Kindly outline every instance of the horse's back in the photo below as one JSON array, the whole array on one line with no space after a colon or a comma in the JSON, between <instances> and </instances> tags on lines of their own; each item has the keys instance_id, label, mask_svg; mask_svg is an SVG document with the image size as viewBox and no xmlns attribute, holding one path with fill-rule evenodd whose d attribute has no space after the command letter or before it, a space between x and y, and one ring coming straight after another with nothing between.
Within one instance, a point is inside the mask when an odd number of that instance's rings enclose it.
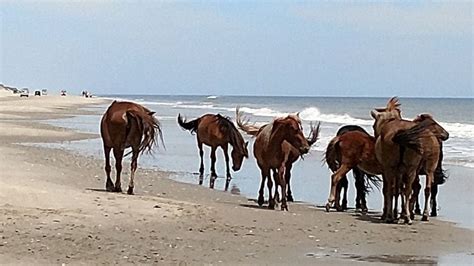
<instances>
[{"instance_id":1,"label":"horse's back","mask_svg":"<svg viewBox=\"0 0 474 266\"><path fill-rule=\"evenodd\" d=\"M127 111L133 111L145 112L148 110L141 105L130 102L122 102L114 101L109 107L104 114L101 121L101 134L104 144L110 147L123 146L122 140L126 138L125 137L127 128L128 119L127 121Z\"/></svg>"}]
</instances>

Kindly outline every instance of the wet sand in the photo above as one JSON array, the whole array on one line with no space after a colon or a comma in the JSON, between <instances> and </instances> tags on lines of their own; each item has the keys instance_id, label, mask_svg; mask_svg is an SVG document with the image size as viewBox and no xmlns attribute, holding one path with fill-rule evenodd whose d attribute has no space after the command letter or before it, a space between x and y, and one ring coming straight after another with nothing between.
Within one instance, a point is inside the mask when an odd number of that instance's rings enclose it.
<instances>
[{"instance_id":1,"label":"wet sand","mask_svg":"<svg viewBox=\"0 0 474 266\"><path fill-rule=\"evenodd\" d=\"M0 262L13 264L42 263L126 264L131 263L212 264L302 264L329 263L436 263L441 257L456 253L472 258L473 250L473 232L436 219L423 224L418 218L412 226L379 223L379 212L362 215L353 212L341 213L327 213L321 208L303 203L290 203L288 212L259 208L255 202L241 196L170 180L167 172L140 168L137 172L135 195L104 192L103 161L64 150L21 145L21 143L58 142L98 137L97 134L78 133L71 130L43 124L40 120L92 113L80 108L95 104L102 104L108 100L52 96L24 99L13 97L0 97L0 224ZM129 170L128 159L124 168L123 189L127 186Z\"/></svg>"}]
</instances>

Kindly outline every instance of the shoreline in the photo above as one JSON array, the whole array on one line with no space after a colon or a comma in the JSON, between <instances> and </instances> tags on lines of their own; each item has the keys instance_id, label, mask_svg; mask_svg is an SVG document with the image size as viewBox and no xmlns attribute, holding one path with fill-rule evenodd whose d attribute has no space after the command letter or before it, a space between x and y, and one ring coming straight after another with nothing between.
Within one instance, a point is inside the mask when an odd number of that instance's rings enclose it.
<instances>
[{"instance_id":1,"label":"shoreline","mask_svg":"<svg viewBox=\"0 0 474 266\"><path fill-rule=\"evenodd\" d=\"M107 100L87 101L79 97L64 102L50 101L45 96L41 108L27 101L21 114L4 110L10 102L11 107L20 105L19 99L0 100L4 104L0 110L0 150L3 158L1 167L6 177L1 179L0 193L3 231L0 260L7 263L149 263L153 262L199 264L217 263L232 264L296 264L368 262L380 263L437 262L439 256L460 253L472 257L473 252L472 241L474 235L472 230L455 227L453 223L432 219L427 223L416 222L411 226L382 224L378 222L376 214L362 215L351 212L342 213L328 212L305 203L290 203L290 212L273 211L261 208L247 198L209 189L203 186L178 182L168 179L168 173L139 167L137 171L136 192L134 196L102 192L104 181L103 161L61 150L14 144L24 142L57 142L97 137L97 134L86 134L41 123L41 119L58 118L83 114L88 112L77 108L86 108L93 103L107 103ZM128 180L128 165L124 164L124 181ZM11 121L20 119L24 125Z\"/></svg>"}]
</instances>

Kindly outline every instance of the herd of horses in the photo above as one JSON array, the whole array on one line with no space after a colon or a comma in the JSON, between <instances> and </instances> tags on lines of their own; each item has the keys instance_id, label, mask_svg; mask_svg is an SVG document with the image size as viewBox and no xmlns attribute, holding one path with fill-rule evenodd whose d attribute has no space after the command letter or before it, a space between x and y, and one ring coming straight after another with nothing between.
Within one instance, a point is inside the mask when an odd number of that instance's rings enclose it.
<instances>
[{"instance_id":1,"label":"herd of horses","mask_svg":"<svg viewBox=\"0 0 474 266\"><path fill-rule=\"evenodd\" d=\"M387 223L398 221L398 202L401 197L401 217L406 224L411 224L415 214L421 214L423 221L427 221L429 216L437 216L436 197L439 185L444 183L447 177L442 167L443 152L441 143L449 138L449 134L428 114L421 114L411 121L402 119L399 100L393 96L385 107L372 110L374 137L358 125L347 125L340 128L336 135L327 146L324 159L332 172L330 192L326 206L326 212L333 206L339 212L347 209L348 172L352 170L356 188L356 208L363 213L367 212L366 194L374 187L380 188L381 182L384 200L382 218ZM219 147L223 150L226 164L226 192L232 179L230 170L229 143L231 147L232 171L239 171L244 159L249 157L248 146L239 129L254 138L253 153L261 174L261 180L257 202L260 207L264 204L265 182L268 189L268 208L273 209L280 201L282 210L288 210L288 202L293 200L290 183L292 164L308 153L311 147L318 139L320 132L320 124L315 125L311 122L309 136L304 135L302 123L298 113L276 118L266 124L256 125L243 116L242 112L237 107L235 123L228 117L217 114L206 114L189 122L179 114L177 120L180 127L196 135L200 158L199 184L202 185L204 176L203 149L204 144L211 148L211 174L209 187L213 189L217 175L215 170L216 152ZM158 143L158 137L163 142L161 127L153 112L137 103L114 101L103 115L101 122L101 133L105 154L106 190L112 192L121 192L121 179L122 161L125 149L132 148L125 156L132 153L130 181L127 194L133 194L135 173L139 154L152 151L153 146ZM426 175L426 181L424 189L425 205L422 213L419 207L418 197L421 187L419 175ZM115 158L116 180L114 185L111 178L110 153L112 149Z\"/></svg>"}]
</instances>

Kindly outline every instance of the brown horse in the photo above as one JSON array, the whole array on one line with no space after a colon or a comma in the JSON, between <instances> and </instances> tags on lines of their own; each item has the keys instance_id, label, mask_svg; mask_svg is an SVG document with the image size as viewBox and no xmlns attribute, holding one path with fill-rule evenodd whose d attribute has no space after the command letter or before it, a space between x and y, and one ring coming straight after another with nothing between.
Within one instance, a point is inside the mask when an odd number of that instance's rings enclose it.
<instances>
[{"instance_id":1,"label":"brown horse","mask_svg":"<svg viewBox=\"0 0 474 266\"><path fill-rule=\"evenodd\" d=\"M287 201L292 202L294 201L291 189L290 180L291 182L291 171L293 163L301 156L298 150L288 143L289 142L284 141L282 145L282 150L288 157L286 164L286 168L285 175L287 190ZM242 114L237 107L236 112L236 121L240 129L241 129L248 134L255 137L258 133L261 127L254 124L249 124L249 120L243 121ZM320 124L319 122L315 128L311 122L310 129L310 133L307 139L309 146L312 146L317 141L319 134L320 128ZM273 169L273 176L277 186L282 186L277 182L279 182L278 173L277 169ZM278 202L279 200L279 196L277 188L276 191L275 197ZM262 205L263 201L259 204Z\"/></svg>"},{"instance_id":2,"label":"brown horse","mask_svg":"<svg viewBox=\"0 0 474 266\"><path fill-rule=\"evenodd\" d=\"M380 188L381 179L374 175L369 174L356 167L352 168L352 173L355 180L356 196L356 204L355 206L356 210L361 210L363 214L368 211L366 199L366 195L373 189L373 186ZM347 203L348 181L346 176L343 176L336 188L335 208L339 211L347 210ZM331 154L326 152L324 159L333 173L336 172L340 164L340 159L338 153L333 153ZM341 136L341 135L351 131L358 131L370 135L362 127L355 125L345 125L337 130L336 136ZM342 204L340 204L340 195L344 188L344 192L342 200ZM331 149L336 152L336 149L328 146L327 150Z\"/></svg>"},{"instance_id":3,"label":"brown horse","mask_svg":"<svg viewBox=\"0 0 474 266\"><path fill-rule=\"evenodd\" d=\"M248 159L248 149L247 151L248 142L245 142L242 136L230 119L230 118L219 115L207 114L188 122L179 115L177 119L178 123L183 129L188 130L192 133L197 132L197 141L200 155L199 184L202 185L203 181L204 168L203 157L204 153L203 148L203 143L211 147L211 169L210 188L214 188L214 183L217 176L215 169L216 155L216 151L218 147L222 148L225 157L226 165L226 179L225 190L227 192L231 178L229 167L228 145L230 144L233 148L231 154L233 163L232 170L236 171L240 170L244 157Z\"/></svg>"},{"instance_id":4,"label":"brown horse","mask_svg":"<svg viewBox=\"0 0 474 266\"><path fill-rule=\"evenodd\" d=\"M419 123L424 121L428 121L432 124L429 128L438 138L439 147L440 147L439 153L439 157L437 165L434 174L434 178L433 183L431 187L431 197L430 201L431 209L431 216L433 217L437 216L437 202L436 198L438 191L438 186L442 184L446 181L447 177L442 167L443 153L442 146L442 142L448 140L449 136L449 133L435 121L431 115L427 114L420 114L412 121ZM418 174L412 186L413 188L413 194L411 198L410 207L411 214L410 212L411 219L414 219L414 213L421 214L421 212L418 200L419 192L421 190L421 186L420 182L419 175L426 175L426 172L422 165L418 171ZM414 206L416 207L414 212Z\"/></svg>"},{"instance_id":5,"label":"brown horse","mask_svg":"<svg viewBox=\"0 0 474 266\"><path fill-rule=\"evenodd\" d=\"M273 182L271 178L271 170L276 171L275 179L275 183L280 185L282 189L282 199L281 210L288 210L286 192L287 183L286 179L288 170L287 166L291 158L292 152L296 153L298 157L308 152L310 147L308 140L304 137L301 126L301 121L297 115L290 115L280 118L275 118L271 123L258 127L250 125L242 120L240 111L236 109L237 119L237 123L240 128L247 133L256 137L254 145L254 155L261 172L261 182L259 192L258 204L261 206L264 202L264 187L266 179L269 193L269 208L274 210L275 204L275 199L273 196ZM320 131L318 126L317 132Z\"/></svg>"},{"instance_id":6,"label":"brown horse","mask_svg":"<svg viewBox=\"0 0 474 266\"><path fill-rule=\"evenodd\" d=\"M329 143L325 153L326 161L333 172L331 176L331 186L330 193L326 207L327 212L336 199L337 186L342 178L345 178L347 173L351 170L355 168L359 169L373 177L382 173L382 168L377 159L375 153L375 138L364 132L357 130L353 131L349 131L341 135L334 137ZM374 177L372 181L377 185L377 179ZM363 211L366 211L366 205Z\"/></svg>"},{"instance_id":7,"label":"brown horse","mask_svg":"<svg viewBox=\"0 0 474 266\"><path fill-rule=\"evenodd\" d=\"M101 122L101 135L103 143L105 158L105 169L107 177L106 186L107 191L121 192L121 181L122 161L125 149L131 147L132 158L130 180L127 194L133 194L134 184L134 178L139 154L146 151L151 152L154 145L156 144L158 134L163 144L162 133L158 120L153 116L154 112L152 112L146 108L138 104L130 102L120 102L114 101L103 115ZM110 153L112 149L115 158L116 176L115 186L110 177L111 170L110 161Z\"/></svg>"},{"instance_id":8,"label":"brown horse","mask_svg":"<svg viewBox=\"0 0 474 266\"><path fill-rule=\"evenodd\" d=\"M418 169L422 168L426 171L425 201L425 208L422 220L428 220L429 206L428 206L431 188L434 178L434 174L439 158L439 148L438 135L429 128L434 125L432 120L424 120L418 123L401 119L398 98L391 98L388 103L386 108L382 109L376 109L371 112L372 117L375 119L374 130L376 138L375 151L377 160L381 163L383 172L384 211L382 217L387 222L391 222L397 217L396 208L393 210L392 200L398 193L399 188L403 188L402 199L403 205L403 209L402 213L405 223L412 224L410 207L412 190L412 185L417 175Z\"/></svg>"}]
</instances>

